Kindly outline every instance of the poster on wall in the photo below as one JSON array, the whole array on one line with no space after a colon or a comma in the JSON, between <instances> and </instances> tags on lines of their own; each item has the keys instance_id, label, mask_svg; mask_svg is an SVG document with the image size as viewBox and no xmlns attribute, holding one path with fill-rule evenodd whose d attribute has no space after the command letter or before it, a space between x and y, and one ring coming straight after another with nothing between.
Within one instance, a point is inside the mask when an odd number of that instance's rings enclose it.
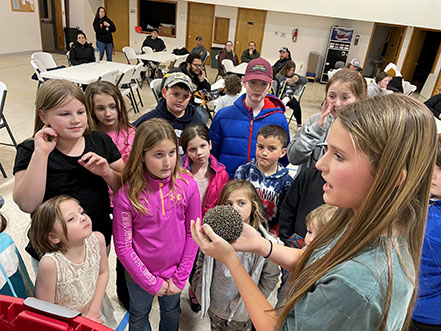
<instances>
[{"instance_id":1,"label":"poster on wall","mask_svg":"<svg viewBox=\"0 0 441 331\"><path fill-rule=\"evenodd\" d=\"M342 42L346 42L350 43L351 42L354 31L354 29L343 28L339 27L335 27L332 29L331 40L329 41Z\"/></svg>"}]
</instances>

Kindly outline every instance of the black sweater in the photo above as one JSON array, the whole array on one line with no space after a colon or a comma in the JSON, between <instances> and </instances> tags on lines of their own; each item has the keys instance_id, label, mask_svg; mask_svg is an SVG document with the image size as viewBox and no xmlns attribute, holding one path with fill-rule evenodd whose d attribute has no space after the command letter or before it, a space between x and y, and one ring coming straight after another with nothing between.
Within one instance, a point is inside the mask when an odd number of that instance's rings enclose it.
<instances>
[{"instance_id":1,"label":"black sweater","mask_svg":"<svg viewBox=\"0 0 441 331\"><path fill-rule=\"evenodd\" d=\"M85 63L95 62L95 51L91 44L87 43L83 45L77 42L75 42L72 46L71 50L70 51L70 60L72 64L73 65L77 65Z\"/></svg>"},{"instance_id":2,"label":"black sweater","mask_svg":"<svg viewBox=\"0 0 441 331\"><path fill-rule=\"evenodd\" d=\"M301 169L299 174L294 179L290 187L280 208L279 225L279 238L285 243L289 237L295 233L303 237L306 235L306 225L305 221L306 215L320 205L324 204L323 195L323 186L325 182L321 175L321 172L314 167Z\"/></svg>"},{"instance_id":3,"label":"black sweater","mask_svg":"<svg viewBox=\"0 0 441 331\"><path fill-rule=\"evenodd\" d=\"M102 18L95 18L93 24L94 29L96 34L96 40L97 40L104 43L113 43L112 33L116 32L116 28L113 22L106 16ZM111 25L107 27L102 23L107 22Z\"/></svg>"}]
</instances>

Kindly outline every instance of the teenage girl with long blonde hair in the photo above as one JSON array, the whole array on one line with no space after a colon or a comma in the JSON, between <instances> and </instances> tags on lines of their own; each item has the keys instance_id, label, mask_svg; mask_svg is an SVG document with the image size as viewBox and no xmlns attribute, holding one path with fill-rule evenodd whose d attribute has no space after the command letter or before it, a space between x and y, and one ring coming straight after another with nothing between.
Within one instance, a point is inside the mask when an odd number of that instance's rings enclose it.
<instances>
[{"instance_id":1,"label":"teenage girl with long blonde hair","mask_svg":"<svg viewBox=\"0 0 441 331\"><path fill-rule=\"evenodd\" d=\"M232 246L216 235L208 225L201 226L199 221L192 224L193 236L204 253L214 257L224 263L232 274L253 322L257 330L403 330L409 321L415 299L417 276L426 217L430 186L436 151L436 129L433 117L424 105L409 97L392 95L363 100L340 110L338 116L329 133L327 151L317 164L326 182L324 186L324 201L341 208L323 232L304 251L274 244L260 237L255 230L246 226L240 239ZM234 249L255 252L268 258L292 272L280 307L275 311L252 282L238 259Z\"/></svg>"}]
</instances>

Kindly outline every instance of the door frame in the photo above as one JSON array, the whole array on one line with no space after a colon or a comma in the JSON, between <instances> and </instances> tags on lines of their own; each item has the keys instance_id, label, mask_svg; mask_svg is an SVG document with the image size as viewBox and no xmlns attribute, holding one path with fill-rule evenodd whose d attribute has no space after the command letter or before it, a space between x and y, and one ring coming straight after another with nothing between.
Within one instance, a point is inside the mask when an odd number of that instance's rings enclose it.
<instances>
[{"instance_id":1,"label":"door frame","mask_svg":"<svg viewBox=\"0 0 441 331\"><path fill-rule=\"evenodd\" d=\"M371 48L371 46L377 26L387 26L401 28L403 29L403 37L402 37L395 56L397 61L401 52L401 50L404 40L404 38L407 26L403 25L390 24L386 23L379 23L375 22L371 32L371 34L368 46L366 51L363 65L363 69L361 74L363 75Z\"/></svg>"},{"instance_id":2,"label":"door frame","mask_svg":"<svg viewBox=\"0 0 441 331\"><path fill-rule=\"evenodd\" d=\"M441 30L426 28L414 27L412 33L408 46L405 57L404 56L403 66L400 71L403 71L403 67L405 66L408 59L409 54L412 47L413 42L415 42L415 33L417 30L421 31L432 32L436 32L441 33ZM434 73L435 69L440 57L441 53L441 43L438 49L437 54L435 58L432 66L431 73Z\"/></svg>"}]
</instances>

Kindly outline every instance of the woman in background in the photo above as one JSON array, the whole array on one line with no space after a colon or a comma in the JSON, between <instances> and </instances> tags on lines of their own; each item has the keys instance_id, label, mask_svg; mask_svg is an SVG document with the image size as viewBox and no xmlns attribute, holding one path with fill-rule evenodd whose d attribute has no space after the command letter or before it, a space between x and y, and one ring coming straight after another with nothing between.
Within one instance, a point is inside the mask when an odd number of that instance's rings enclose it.
<instances>
[{"instance_id":1,"label":"woman in background","mask_svg":"<svg viewBox=\"0 0 441 331\"><path fill-rule=\"evenodd\" d=\"M112 61L113 45L113 40L112 35L116 30L115 24L107 17L106 12L104 7L98 7L93 24L94 29L96 33L96 44L98 49L100 53L100 62L104 56L104 51L106 51L106 57L107 61Z\"/></svg>"}]
</instances>

